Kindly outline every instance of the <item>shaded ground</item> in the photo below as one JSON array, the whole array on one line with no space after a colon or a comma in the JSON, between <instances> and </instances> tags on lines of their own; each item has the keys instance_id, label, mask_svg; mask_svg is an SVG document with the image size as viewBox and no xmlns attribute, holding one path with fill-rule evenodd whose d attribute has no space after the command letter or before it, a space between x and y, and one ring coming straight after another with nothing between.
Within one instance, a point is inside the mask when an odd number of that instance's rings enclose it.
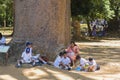
<instances>
[{"instance_id":1,"label":"shaded ground","mask_svg":"<svg viewBox=\"0 0 120 80\"><path fill-rule=\"evenodd\" d=\"M45 65L36 67L32 67L29 65L24 65L24 67L22 68L15 68L15 63L13 62L8 62L10 63L6 66L1 65L0 68L0 80L120 80L120 40L114 39L115 40L108 39L106 40L102 40L98 42L84 42L78 43L80 48L81 53L80 53L82 57L88 58L89 56L93 56L100 65L101 66L101 70L100 71L92 72L81 72L73 70L70 71L60 70L51 66ZM10 39L11 38L7 39L10 40Z\"/></svg>"}]
</instances>

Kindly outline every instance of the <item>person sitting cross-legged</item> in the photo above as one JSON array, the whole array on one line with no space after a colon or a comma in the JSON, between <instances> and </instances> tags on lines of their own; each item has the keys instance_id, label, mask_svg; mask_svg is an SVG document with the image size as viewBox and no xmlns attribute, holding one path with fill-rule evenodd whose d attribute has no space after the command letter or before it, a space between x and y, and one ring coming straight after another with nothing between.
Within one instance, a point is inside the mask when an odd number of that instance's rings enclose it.
<instances>
[{"instance_id":1,"label":"person sitting cross-legged","mask_svg":"<svg viewBox=\"0 0 120 80\"><path fill-rule=\"evenodd\" d=\"M60 52L56 59L55 58L54 64L53 62L54 67L60 68L61 62L63 58L63 52Z\"/></svg>"},{"instance_id":2,"label":"person sitting cross-legged","mask_svg":"<svg viewBox=\"0 0 120 80\"><path fill-rule=\"evenodd\" d=\"M79 69L82 71L87 71L88 65L89 67L88 61L84 58L80 57L82 56L77 55L76 58L76 60L79 60L79 66L77 66L81 68Z\"/></svg>"},{"instance_id":3,"label":"person sitting cross-legged","mask_svg":"<svg viewBox=\"0 0 120 80\"><path fill-rule=\"evenodd\" d=\"M35 66L35 60L32 59L32 54L30 52L30 48L26 48L24 52L22 54L21 59L17 61L17 63L16 67L22 67L20 66L24 63L32 63L33 66Z\"/></svg>"},{"instance_id":4,"label":"person sitting cross-legged","mask_svg":"<svg viewBox=\"0 0 120 80\"><path fill-rule=\"evenodd\" d=\"M88 64L89 62L88 72L93 72L100 69L100 68L99 64L98 66L95 60L91 57L90 56L88 60L89 60Z\"/></svg>"},{"instance_id":5,"label":"person sitting cross-legged","mask_svg":"<svg viewBox=\"0 0 120 80\"><path fill-rule=\"evenodd\" d=\"M67 56L67 52L64 51L63 53L63 57L61 63L60 64L60 68L63 69L67 70L71 70L71 66L70 68L71 61L69 57Z\"/></svg>"}]
</instances>

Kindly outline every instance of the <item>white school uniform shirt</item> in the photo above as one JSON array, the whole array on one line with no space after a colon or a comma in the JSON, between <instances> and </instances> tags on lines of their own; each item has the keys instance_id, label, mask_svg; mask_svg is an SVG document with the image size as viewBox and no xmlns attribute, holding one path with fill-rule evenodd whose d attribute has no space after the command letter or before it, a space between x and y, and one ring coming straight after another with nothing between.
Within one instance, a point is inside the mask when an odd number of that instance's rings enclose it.
<instances>
[{"instance_id":1,"label":"white school uniform shirt","mask_svg":"<svg viewBox=\"0 0 120 80\"><path fill-rule=\"evenodd\" d=\"M85 65L88 61L86 59L82 58L80 60L80 64L82 67L85 66Z\"/></svg>"},{"instance_id":2,"label":"white school uniform shirt","mask_svg":"<svg viewBox=\"0 0 120 80\"><path fill-rule=\"evenodd\" d=\"M57 58L55 60L53 66L54 64L54 66L59 68L59 66L61 62L63 57L57 56Z\"/></svg>"},{"instance_id":3,"label":"white school uniform shirt","mask_svg":"<svg viewBox=\"0 0 120 80\"><path fill-rule=\"evenodd\" d=\"M32 52L32 48L30 48L30 54L33 55ZM24 51L25 53L26 49L27 48L28 48L27 46Z\"/></svg>"},{"instance_id":4,"label":"white school uniform shirt","mask_svg":"<svg viewBox=\"0 0 120 80\"><path fill-rule=\"evenodd\" d=\"M91 65L96 66L97 65L95 60L93 58L93 61L89 62L91 61L88 62L90 66Z\"/></svg>"},{"instance_id":5,"label":"white school uniform shirt","mask_svg":"<svg viewBox=\"0 0 120 80\"><path fill-rule=\"evenodd\" d=\"M0 44L5 44L6 42L5 36L4 38L3 36L0 40Z\"/></svg>"},{"instance_id":6,"label":"white school uniform shirt","mask_svg":"<svg viewBox=\"0 0 120 80\"><path fill-rule=\"evenodd\" d=\"M65 59L63 56L62 63L65 65L69 65L71 62L70 58L66 57Z\"/></svg>"},{"instance_id":7,"label":"white school uniform shirt","mask_svg":"<svg viewBox=\"0 0 120 80\"><path fill-rule=\"evenodd\" d=\"M25 62L31 62L32 55L29 53L23 52L21 57L22 57L24 61L25 59Z\"/></svg>"}]
</instances>

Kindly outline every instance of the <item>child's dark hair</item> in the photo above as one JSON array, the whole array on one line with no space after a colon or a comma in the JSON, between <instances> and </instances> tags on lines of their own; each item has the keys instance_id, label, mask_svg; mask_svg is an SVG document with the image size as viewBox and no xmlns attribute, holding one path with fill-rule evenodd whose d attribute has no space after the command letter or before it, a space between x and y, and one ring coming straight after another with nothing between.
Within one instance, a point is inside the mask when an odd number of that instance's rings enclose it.
<instances>
[{"instance_id":1,"label":"child's dark hair","mask_svg":"<svg viewBox=\"0 0 120 80\"><path fill-rule=\"evenodd\" d=\"M94 59L91 57L90 56L88 60L91 61Z\"/></svg>"},{"instance_id":2,"label":"child's dark hair","mask_svg":"<svg viewBox=\"0 0 120 80\"><path fill-rule=\"evenodd\" d=\"M67 53L64 49L63 54L67 54Z\"/></svg>"},{"instance_id":3,"label":"child's dark hair","mask_svg":"<svg viewBox=\"0 0 120 80\"><path fill-rule=\"evenodd\" d=\"M60 51L59 56L62 56L63 54L63 52L61 52Z\"/></svg>"},{"instance_id":4,"label":"child's dark hair","mask_svg":"<svg viewBox=\"0 0 120 80\"><path fill-rule=\"evenodd\" d=\"M80 59L81 57L82 56L78 55L76 56L76 60Z\"/></svg>"}]
</instances>

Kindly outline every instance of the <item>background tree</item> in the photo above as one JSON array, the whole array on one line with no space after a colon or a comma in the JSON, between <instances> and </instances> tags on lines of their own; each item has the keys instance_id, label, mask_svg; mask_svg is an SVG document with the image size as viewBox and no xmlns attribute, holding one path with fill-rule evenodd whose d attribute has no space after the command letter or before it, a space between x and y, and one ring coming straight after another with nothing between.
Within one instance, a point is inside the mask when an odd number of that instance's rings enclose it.
<instances>
[{"instance_id":1,"label":"background tree","mask_svg":"<svg viewBox=\"0 0 120 80\"><path fill-rule=\"evenodd\" d=\"M89 24L89 22L95 19L100 18L109 18L110 17L112 13L111 14L110 9L109 4L110 6L109 1L110 0L71 0L72 2L71 1L71 6L72 18L75 17L77 17L79 15L83 16L86 20L88 28L88 32L91 37L91 28Z\"/></svg>"},{"instance_id":2,"label":"background tree","mask_svg":"<svg viewBox=\"0 0 120 80\"><path fill-rule=\"evenodd\" d=\"M109 24L109 30L112 31L114 30L115 31L120 29L120 0L109 0L110 4L110 9L114 12L114 16L110 19Z\"/></svg>"},{"instance_id":3,"label":"background tree","mask_svg":"<svg viewBox=\"0 0 120 80\"><path fill-rule=\"evenodd\" d=\"M0 0L0 25L5 27L8 26L13 26L13 0Z\"/></svg>"}]
</instances>

